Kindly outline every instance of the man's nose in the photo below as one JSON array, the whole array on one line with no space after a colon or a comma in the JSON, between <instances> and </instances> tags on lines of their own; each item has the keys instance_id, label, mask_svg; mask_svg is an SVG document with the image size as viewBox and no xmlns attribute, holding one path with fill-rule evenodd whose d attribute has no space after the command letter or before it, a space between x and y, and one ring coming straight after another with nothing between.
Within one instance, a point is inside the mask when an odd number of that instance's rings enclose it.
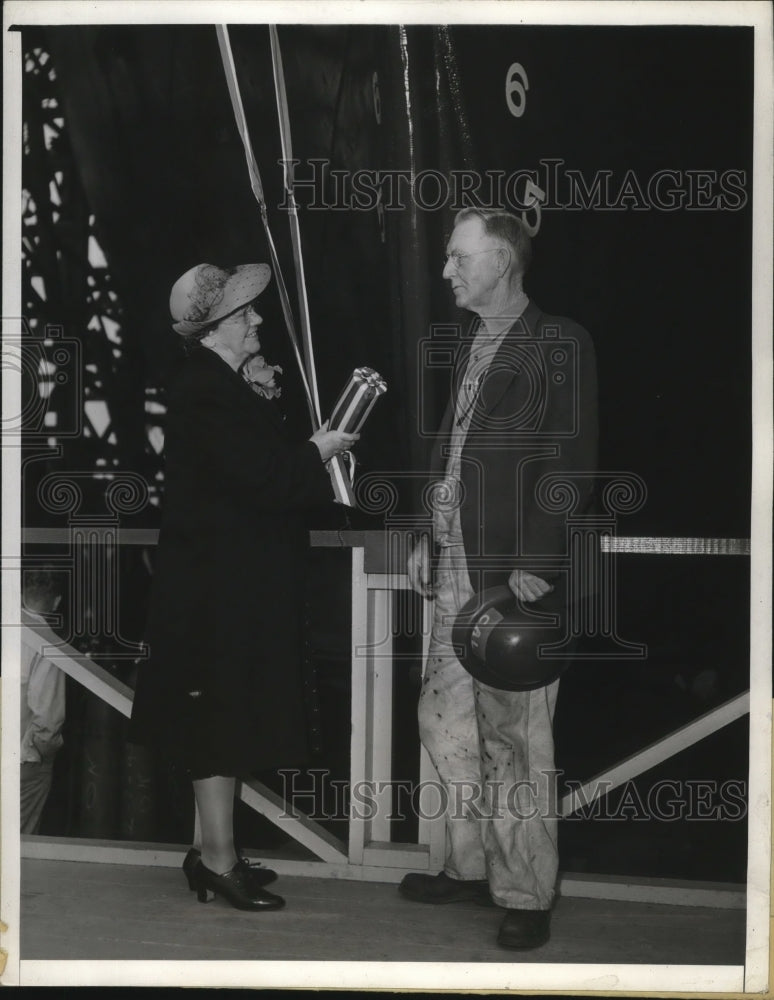
<instances>
[{"instance_id":1,"label":"man's nose","mask_svg":"<svg viewBox=\"0 0 774 1000\"><path fill-rule=\"evenodd\" d=\"M443 269L442 276L445 279L450 279L456 271L453 258L449 257L446 261Z\"/></svg>"}]
</instances>

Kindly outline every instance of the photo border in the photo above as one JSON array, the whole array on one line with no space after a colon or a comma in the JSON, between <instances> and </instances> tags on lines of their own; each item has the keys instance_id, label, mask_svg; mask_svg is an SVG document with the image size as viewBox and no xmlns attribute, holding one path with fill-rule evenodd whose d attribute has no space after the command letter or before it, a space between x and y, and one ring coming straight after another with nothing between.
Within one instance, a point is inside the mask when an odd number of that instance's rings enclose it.
<instances>
[{"instance_id":1,"label":"photo border","mask_svg":"<svg viewBox=\"0 0 774 1000\"><path fill-rule=\"evenodd\" d=\"M7 624L2 630L2 733L0 917L6 926L0 943L7 954L3 985L151 985L416 990L539 990L602 993L637 991L689 994L760 992L768 987L770 964L771 804L771 704L772 318L772 147L774 140L772 93L772 7L766 2L594 2L451 0L444 2L335 2L260 3L142 0L132 2L44 0L34 3L11 0L4 5L3 317L21 317L20 245L21 241L21 34L12 26L53 24L342 23L495 23L527 25L750 25L755 31L755 113L753 159L753 321L752 325L753 453L751 547L751 675L747 931L745 966L572 965L522 962L466 965L429 963L250 962L32 961L19 959L19 684L20 630ZM20 622L20 442L9 439L2 449L2 622ZM3 417L20 411L19 373L3 367ZM3 336L20 336L21 320L2 319Z\"/></svg>"}]
</instances>

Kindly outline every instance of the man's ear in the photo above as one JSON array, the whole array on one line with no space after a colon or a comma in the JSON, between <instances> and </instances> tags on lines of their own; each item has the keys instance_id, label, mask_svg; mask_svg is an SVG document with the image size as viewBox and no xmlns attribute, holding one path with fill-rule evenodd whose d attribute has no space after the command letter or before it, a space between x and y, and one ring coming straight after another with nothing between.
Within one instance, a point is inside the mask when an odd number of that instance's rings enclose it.
<instances>
[{"instance_id":1,"label":"man's ear","mask_svg":"<svg viewBox=\"0 0 774 1000\"><path fill-rule=\"evenodd\" d=\"M511 252L509 248L505 247L500 247L497 251L496 257L498 273L498 277L502 277L507 271L511 262Z\"/></svg>"}]
</instances>

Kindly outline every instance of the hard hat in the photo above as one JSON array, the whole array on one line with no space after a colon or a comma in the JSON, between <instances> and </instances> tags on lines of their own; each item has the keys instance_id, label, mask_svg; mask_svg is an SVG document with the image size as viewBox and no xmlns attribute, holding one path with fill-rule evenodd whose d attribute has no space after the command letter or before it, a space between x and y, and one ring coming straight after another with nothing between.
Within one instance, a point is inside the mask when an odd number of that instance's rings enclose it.
<instances>
[{"instance_id":1,"label":"hard hat","mask_svg":"<svg viewBox=\"0 0 774 1000\"><path fill-rule=\"evenodd\" d=\"M500 690L525 691L548 685L560 676L569 664L571 651L564 647L559 651L551 651L548 647L562 642L566 635L566 590L559 582L553 590L534 603L518 602L508 585L496 586L474 595L459 612L452 630L452 640L457 657L468 672L478 681Z\"/></svg>"}]
</instances>

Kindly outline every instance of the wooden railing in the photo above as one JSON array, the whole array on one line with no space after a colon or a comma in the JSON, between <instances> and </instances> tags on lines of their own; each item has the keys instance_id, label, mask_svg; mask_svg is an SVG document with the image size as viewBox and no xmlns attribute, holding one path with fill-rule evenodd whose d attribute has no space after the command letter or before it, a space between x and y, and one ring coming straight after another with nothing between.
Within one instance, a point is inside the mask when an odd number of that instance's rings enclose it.
<instances>
[{"instance_id":1,"label":"wooden railing","mask_svg":"<svg viewBox=\"0 0 774 1000\"><path fill-rule=\"evenodd\" d=\"M393 707L393 602L396 593L409 588L404 556L406 532L311 532L312 546L348 548L351 552L352 614L351 655L352 704L350 787L363 783L373 789L373 811L351 811L347 844L258 782L241 782L239 797L316 856L317 861L272 858L272 865L283 873L397 881L408 871L440 869L444 859L445 829L443 817L419 819L417 843L395 843L391 840ZM560 801L560 815L567 816L748 713L750 695L745 692L662 738L592 778ZM744 886L566 874L562 878L563 894L715 906L744 906ZM60 669L126 716L131 713L132 690L43 625L23 624L22 639L38 653L49 656ZM23 853L29 857L78 858L148 864L178 864L181 850L160 845L24 837ZM750 548L745 539L632 539L603 537L601 548L609 553L746 555ZM68 529L26 529L24 545L62 544L72 541ZM158 536L154 529L118 530L117 544L154 545ZM420 625L423 661L429 642L432 602L423 600ZM424 748L420 748L420 784L438 779Z\"/></svg>"}]
</instances>

